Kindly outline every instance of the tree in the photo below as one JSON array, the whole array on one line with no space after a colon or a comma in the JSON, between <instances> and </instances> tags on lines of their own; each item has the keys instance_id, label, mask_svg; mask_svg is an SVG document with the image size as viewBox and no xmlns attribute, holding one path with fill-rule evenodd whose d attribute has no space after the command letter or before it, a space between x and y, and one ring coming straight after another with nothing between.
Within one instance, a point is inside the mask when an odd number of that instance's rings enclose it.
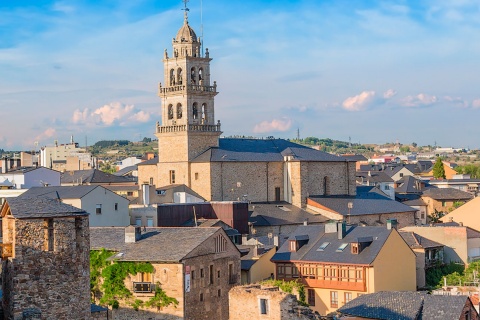
<instances>
[{"instance_id":1,"label":"tree","mask_svg":"<svg viewBox=\"0 0 480 320\"><path fill-rule=\"evenodd\" d=\"M439 157L438 157L433 167L433 177L436 179L440 179L440 178L444 179L446 178L444 166L441 158Z\"/></svg>"},{"instance_id":2,"label":"tree","mask_svg":"<svg viewBox=\"0 0 480 320\"><path fill-rule=\"evenodd\" d=\"M417 143L414 142L410 145L412 145L412 147L416 148L417 147Z\"/></svg>"}]
</instances>

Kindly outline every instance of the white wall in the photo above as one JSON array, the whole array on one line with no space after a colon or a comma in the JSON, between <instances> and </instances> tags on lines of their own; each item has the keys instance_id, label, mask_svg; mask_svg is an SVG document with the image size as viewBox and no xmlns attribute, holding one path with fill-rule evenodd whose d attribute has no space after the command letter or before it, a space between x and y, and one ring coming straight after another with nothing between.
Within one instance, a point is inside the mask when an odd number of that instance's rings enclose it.
<instances>
[{"instance_id":1,"label":"white wall","mask_svg":"<svg viewBox=\"0 0 480 320\"><path fill-rule=\"evenodd\" d=\"M93 190L81 199L81 205L84 210L90 213L89 218L90 226L127 226L130 224L129 211L128 212L129 200L103 187L99 186ZM101 214L96 214L96 205L101 203L102 207ZM115 210L115 203L119 204L117 210Z\"/></svg>"}]
</instances>

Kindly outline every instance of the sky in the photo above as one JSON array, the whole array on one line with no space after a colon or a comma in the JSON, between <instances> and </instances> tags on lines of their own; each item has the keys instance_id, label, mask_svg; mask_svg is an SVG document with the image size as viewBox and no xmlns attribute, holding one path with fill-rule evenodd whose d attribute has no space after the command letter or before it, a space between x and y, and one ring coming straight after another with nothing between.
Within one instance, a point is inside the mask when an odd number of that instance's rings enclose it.
<instances>
[{"instance_id":1,"label":"sky","mask_svg":"<svg viewBox=\"0 0 480 320\"><path fill-rule=\"evenodd\" d=\"M313 136L362 143L379 143L394 142L470 148L480 148L480 0L353 1L349 0L235 0L229 1L189 0L189 23L200 37L203 23L203 43L211 58L211 79L217 81L219 94L215 97L215 118L221 121L224 136L237 135L288 138ZM0 150L31 150L38 146L69 142L71 136L83 146L100 140L123 139L138 141L145 137L154 138L155 123L160 120L160 100L157 95L158 82L164 83L162 58L165 48L171 54L171 41L183 23L183 2L178 0L138 0L134 1L90 0L51 1L47 0L0 0Z\"/></svg>"}]
</instances>

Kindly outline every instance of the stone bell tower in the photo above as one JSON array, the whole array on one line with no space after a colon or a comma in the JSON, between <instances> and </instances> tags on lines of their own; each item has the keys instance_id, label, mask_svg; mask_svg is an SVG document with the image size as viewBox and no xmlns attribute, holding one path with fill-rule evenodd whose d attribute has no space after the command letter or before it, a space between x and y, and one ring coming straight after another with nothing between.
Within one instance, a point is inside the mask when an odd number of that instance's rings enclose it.
<instances>
[{"instance_id":1,"label":"stone bell tower","mask_svg":"<svg viewBox=\"0 0 480 320\"><path fill-rule=\"evenodd\" d=\"M163 60L164 66L164 86L160 82L158 95L161 99L162 124L157 123L156 133L159 143L159 150L158 179L159 186L173 184L183 184L190 186L189 162L201 153L211 147L218 147L218 140L221 133L220 128L220 121L215 122L214 99L217 93L216 82L211 83L210 72L210 56L207 48L203 56L200 40L188 23L188 9L185 2L184 22L172 42L173 49L170 57L166 49Z\"/></svg>"}]
</instances>

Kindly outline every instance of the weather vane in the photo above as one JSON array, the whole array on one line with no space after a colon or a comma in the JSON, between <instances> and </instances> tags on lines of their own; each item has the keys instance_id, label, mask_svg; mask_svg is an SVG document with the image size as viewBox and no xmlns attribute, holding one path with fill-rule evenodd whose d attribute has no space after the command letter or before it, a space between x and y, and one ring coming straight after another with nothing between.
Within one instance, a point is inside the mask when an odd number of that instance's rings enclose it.
<instances>
[{"instance_id":1,"label":"weather vane","mask_svg":"<svg viewBox=\"0 0 480 320\"><path fill-rule=\"evenodd\" d=\"M190 1L188 0L182 0L184 3L184 9L181 9L185 11L185 20L189 19L188 18L187 13L189 10L187 6L187 3Z\"/></svg>"}]
</instances>

